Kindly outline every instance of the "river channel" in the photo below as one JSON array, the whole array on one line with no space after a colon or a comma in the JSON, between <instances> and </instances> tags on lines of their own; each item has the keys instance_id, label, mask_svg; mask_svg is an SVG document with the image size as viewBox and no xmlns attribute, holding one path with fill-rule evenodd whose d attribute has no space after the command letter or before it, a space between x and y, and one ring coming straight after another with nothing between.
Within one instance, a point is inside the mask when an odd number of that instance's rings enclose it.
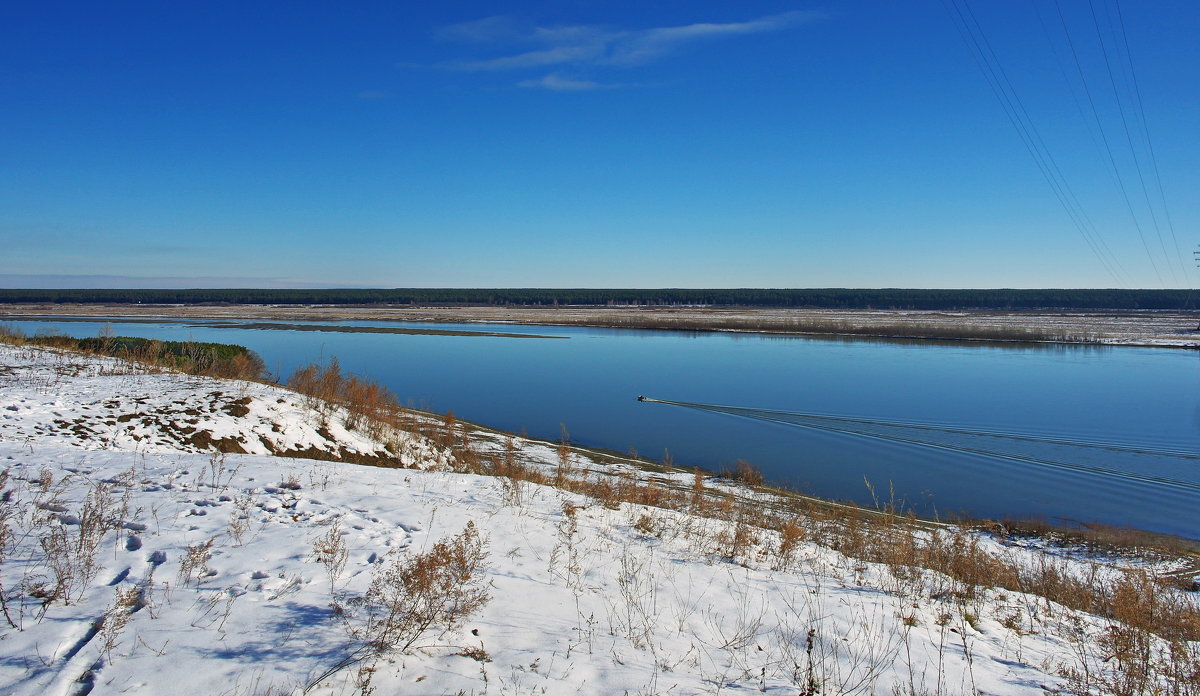
<instances>
[{"instance_id":1,"label":"river channel","mask_svg":"<svg viewBox=\"0 0 1200 696\"><path fill-rule=\"evenodd\" d=\"M244 344L260 354L270 370L285 377L299 365L336 356L345 370L387 384L405 403L501 429L557 440L564 426L573 442L661 460L667 451L677 464L720 471L742 458L761 469L769 481L820 496L866 503L894 498L923 515L1045 519L1056 522L1094 522L1200 537L1200 355L1196 351L1148 348L813 338L744 334L504 325L379 322L307 322L307 330L226 322L168 320L161 323L124 322L114 317L108 321L117 335ZM29 334L52 331L74 336L96 336L106 321L6 321ZM346 332L357 327L439 330L444 334ZM638 394L686 405L637 401ZM728 406L747 410L697 408L688 404ZM461 335L454 332L490 332L508 335Z\"/></svg>"}]
</instances>

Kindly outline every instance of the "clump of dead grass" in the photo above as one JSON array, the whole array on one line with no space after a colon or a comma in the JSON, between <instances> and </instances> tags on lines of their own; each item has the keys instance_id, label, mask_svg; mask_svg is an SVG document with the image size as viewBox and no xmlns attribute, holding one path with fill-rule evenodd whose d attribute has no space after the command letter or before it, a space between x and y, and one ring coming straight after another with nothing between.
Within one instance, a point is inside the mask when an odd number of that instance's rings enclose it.
<instances>
[{"instance_id":1,"label":"clump of dead grass","mask_svg":"<svg viewBox=\"0 0 1200 696\"><path fill-rule=\"evenodd\" d=\"M370 585L364 594L333 603L334 611L358 646L347 657L313 681L310 688L341 670L356 664L360 665L356 677L357 687L369 693L374 661L392 652L407 652L426 640L456 628L490 601L489 586L479 573L488 559L487 545L472 521L461 532L437 542L426 552L408 555L397 552L375 570Z\"/></svg>"}]
</instances>

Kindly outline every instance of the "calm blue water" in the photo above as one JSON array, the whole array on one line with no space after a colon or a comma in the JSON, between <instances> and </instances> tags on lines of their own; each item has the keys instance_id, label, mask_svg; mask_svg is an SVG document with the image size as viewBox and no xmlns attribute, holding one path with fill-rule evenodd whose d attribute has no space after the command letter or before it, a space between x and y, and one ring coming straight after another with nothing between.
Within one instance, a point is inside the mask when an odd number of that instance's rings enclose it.
<instances>
[{"instance_id":1,"label":"calm blue water","mask_svg":"<svg viewBox=\"0 0 1200 696\"><path fill-rule=\"evenodd\" d=\"M910 421L1072 440L1115 441L1128 445L1200 453L1200 354L1190 350L853 341L718 334L532 326L349 322L345 324L498 331L563 336L567 340L334 333L216 328L202 322L146 324L111 321L117 335L238 343L258 351L271 370L285 376L304 363L337 355L344 369L385 383L406 402L498 428L556 440L564 424L576 443L661 459L666 450L678 464L718 470L743 458L762 469L770 480L825 497L871 502L865 480L885 499L894 493L924 514L1022 517L1101 522L1200 537L1195 518L1200 492L1010 460L809 429L672 406L634 401L638 393L663 399L898 421ZM1200 462L1146 459L1137 473L1200 482ZM25 332L57 331L76 336L96 336L103 322L14 322ZM1088 463L1104 465L1105 452L1091 451Z\"/></svg>"}]
</instances>

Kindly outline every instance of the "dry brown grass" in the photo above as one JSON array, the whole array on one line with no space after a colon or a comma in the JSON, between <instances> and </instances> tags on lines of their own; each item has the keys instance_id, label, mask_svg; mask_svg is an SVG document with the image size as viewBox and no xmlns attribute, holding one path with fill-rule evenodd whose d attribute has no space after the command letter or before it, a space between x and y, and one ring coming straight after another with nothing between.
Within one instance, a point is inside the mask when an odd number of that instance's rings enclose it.
<instances>
[{"instance_id":1,"label":"dry brown grass","mask_svg":"<svg viewBox=\"0 0 1200 696\"><path fill-rule=\"evenodd\" d=\"M724 472L724 475L732 480L751 486L762 486L765 482L765 478L762 472L744 459L738 459L732 471Z\"/></svg>"},{"instance_id":2,"label":"dry brown grass","mask_svg":"<svg viewBox=\"0 0 1200 696\"><path fill-rule=\"evenodd\" d=\"M365 593L342 602L335 600L334 609L350 636L359 643L359 647L308 685L307 691L334 674L355 664L360 664L356 677L357 687L361 693L369 693L374 661L394 652L406 652L417 647L423 641L455 628L484 606L490 599L489 589L480 572L488 556L485 542L472 522L468 522L462 532L438 541L426 552L415 554L395 554L373 572L372 581Z\"/></svg>"},{"instance_id":3,"label":"dry brown grass","mask_svg":"<svg viewBox=\"0 0 1200 696\"><path fill-rule=\"evenodd\" d=\"M764 531L775 533L774 566L787 568L800 544L807 541L838 551L850 558L884 564L898 580L915 583L931 570L944 580L936 592L970 601L985 589L996 588L1033 594L1058 605L1112 619L1143 631L1180 640L1200 640L1200 613L1169 580L1138 571L1116 572L1117 580L1104 580L1098 575L1083 577L1069 571L1064 563L1044 559L1040 563L1021 565L998 556L985 546L981 532L959 525L932 525L896 512L886 503L881 511L824 503L818 500L780 496L767 502L747 496L739 497L705 485L703 473L694 471L691 486L667 485L648 476L583 474L573 465L563 466L562 442L559 446L559 463L548 477L538 466L520 462L519 450L510 440L501 455L474 455L471 466L455 466L460 471L508 478L531 484L549 485L586 496L604 508L615 509L627 503L688 512L729 523L712 545L720 557L739 563L751 560ZM456 422L454 444L459 452L474 451L470 430ZM642 525L650 532L653 520L648 516ZM741 476L756 481L754 473ZM1135 596L1141 604L1130 604Z\"/></svg>"},{"instance_id":4,"label":"dry brown grass","mask_svg":"<svg viewBox=\"0 0 1200 696\"><path fill-rule=\"evenodd\" d=\"M1056 545L1083 547L1093 551L1109 553L1133 550L1140 552L1160 553L1172 556L1197 554L1200 550L1199 543L1178 537L1141 530L1094 523L1083 523L1076 527L1064 527L1039 519L1024 518L1020 519L1006 519L1002 523L978 522L971 523L1005 537L1029 537L1048 541Z\"/></svg>"},{"instance_id":5,"label":"dry brown grass","mask_svg":"<svg viewBox=\"0 0 1200 696\"><path fill-rule=\"evenodd\" d=\"M22 630L27 618L40 622L53 605L79 603L93 586L102 564L99 554L105 542L116 537L129 514L129 481L123 476L110 482L89 482L81 504L73 509L64 501L67 487L81 484L81 478L72 474L56 480L50 470L43 470L36 479L19 479L6 470L0 473L0 611L11 628ZM20 544L18 539L34 542Z\"/></svg>"},{"instance_id":6,"label":"dry brown grass","mask_svg":"<svg viewBox=\"0 0 1200 696\"><path fill-rule=\"evenodd\" d=\"M323 365L313 363L297 369L285 382L289 388L306 396L308 404L327 418L331 415L334 406L342 406L346 411L345 424L348 430L362 429L370 436L377 437L383 434L386 426L393 420L398 410L398 400L395 394L381 384L344 373L335 356Z\"/></svg>"},{"instance_id":7,"label":"dry brown grass","mask_svg":"<svg viewBox=\"0 0 1200 696\"><path fill-rule=\"evenodd\" d=\"M486 545L473 523L469 522L461 533L437 542L427 552L411 555L398 555L377 570L365 595L347 601L350 608L361 610L361 623L352 624L352 635L364 642L369 653L378 656L394 651L404 652L412 648L434 629L450 630L484 606L490 598L488 587L478 573L487 559Z\"/></svg>"}]
</instances>

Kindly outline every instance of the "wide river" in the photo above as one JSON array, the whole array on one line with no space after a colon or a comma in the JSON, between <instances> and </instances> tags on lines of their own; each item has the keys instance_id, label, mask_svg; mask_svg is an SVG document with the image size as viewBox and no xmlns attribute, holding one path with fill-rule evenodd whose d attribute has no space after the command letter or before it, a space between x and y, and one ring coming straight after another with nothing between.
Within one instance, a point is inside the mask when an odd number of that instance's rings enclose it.
<instances>
[{"instance_id":1,"label":"wide river","mask_svg":"<svg viewBox=\"0 0 1200 696\"><path fill-rule=\"evenodd\" d=\"M116 335L237 343L257 351L272 371L285 377L299 365L336 355L345 370L382 382L408 403L501 429L557 440L564 426L575 443L661 459L666 451L677 464L721 471L743 458L762 470L770 481L824 497L869 502L894 498L927 515L1098 522L1200 537L1200 355L1196 351L1146 348L826 339L738 334L503 325L372 322L308 323L312 326L370 326L531 334L553 338L352 333L255 328L198 321L127 323L111 320ZM6 321L30 334L53 331L75 336L97 336L105 321ZM752 411L718 411L635 400L643 394L655 399L746 408Z\"/></svg>"}]
</instances>

